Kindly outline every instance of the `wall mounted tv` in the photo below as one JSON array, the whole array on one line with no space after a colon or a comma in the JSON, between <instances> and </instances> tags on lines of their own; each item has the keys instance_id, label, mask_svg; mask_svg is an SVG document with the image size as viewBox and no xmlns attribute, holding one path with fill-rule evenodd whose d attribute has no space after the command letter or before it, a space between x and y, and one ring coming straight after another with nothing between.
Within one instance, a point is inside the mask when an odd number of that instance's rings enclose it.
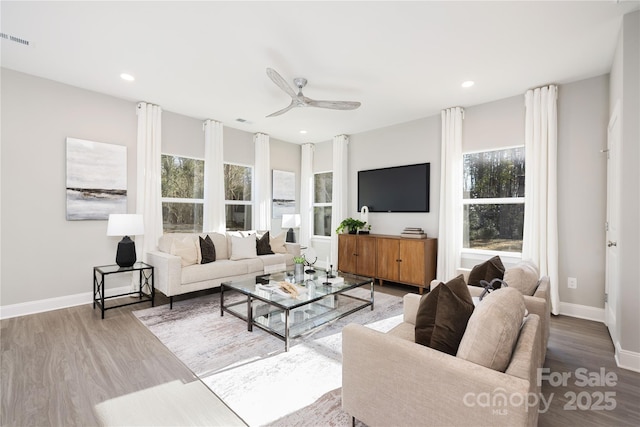
<instances>
[{"instance_id":1,"label":"wall mounted tv","mask_svg":"<svg viewBox=\"0 0 640 427\"><path fill-rule=\"evenodd\" d=\"M430 168L430 163L417 164L368 170L358 171L358 211L363 206L367 206L370 212L429 212Z\"/></svg>"}]
</instances>

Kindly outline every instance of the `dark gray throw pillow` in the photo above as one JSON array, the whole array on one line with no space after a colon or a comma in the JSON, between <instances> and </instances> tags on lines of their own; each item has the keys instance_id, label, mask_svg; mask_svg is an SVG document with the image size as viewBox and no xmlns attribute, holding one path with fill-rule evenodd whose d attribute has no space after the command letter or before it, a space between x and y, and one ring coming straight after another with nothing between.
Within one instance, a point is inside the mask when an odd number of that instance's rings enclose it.
<instances>
[{"instance_id":1,"label":"dark gray throw pillow","mask_svg":"<svg viewBox=\"0 0 640 427\"><path fill-rule=\"evenodd\" d=\"M274 253L271 248L270 243L270 235L268 231L261 237L256 239L256 249L257 255L261 255L274 254Z\"/></svg>"},{"instance_id":2,"label":"dark gray throw pillow","mask_svg":"<svg viewBox=\"0 0 640 427\"><path fill-rule=\"evenodd\" d=\"M503 279L505 270L505 268L499 256L495 256L481 264L474 266L469 275L468 285L482 287L484 286L479 282L483 280L489 282L490 282L494 279ZM499 289L498 285L495 289Z\"/></svg>"},{"instance_id":3,"label":"dark gray throw pillow","mask_svg":"<svg viewBox=\"0 0 640 427\"><path fill-rule=\"evenodd\" d=\"M472 298L462 275L460 275L446 283L442 283L426 295L422 297L416 317L415 342L452 355L456 354L461 340L464 334L469 319L474 309Z\"/></svg>"},{"instance_id":4,"label":"dark gray throw pillow","mask_svg":"<svg viewBox=\"0 0 640 427\"><path fill-rule=\"evenodd\" d=\"M212 240L208 234L205 238L199 237L199 241L201 250L201 255L202 259L201 264L205 264L216 261L216 253L214 244Z\"/></svg>"}]
</instances>

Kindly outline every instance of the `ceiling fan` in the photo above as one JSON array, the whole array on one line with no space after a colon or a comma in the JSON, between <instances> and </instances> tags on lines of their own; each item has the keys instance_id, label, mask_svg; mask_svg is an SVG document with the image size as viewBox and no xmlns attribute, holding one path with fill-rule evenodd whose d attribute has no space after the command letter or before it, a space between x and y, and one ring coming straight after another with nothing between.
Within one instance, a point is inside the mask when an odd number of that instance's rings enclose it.
<instances>
[{"instance_id":1,"label":"ceiling fan","mask_svg":"<svg viewBox=\"0 0 640 427\"><path fill-rule=\"evenodd\" d=\"M306 78L294 78L293 81L298 89L297 94L289 84L288 85L281 75L271 68L267 68L266 72L271 80L292 98L291 103L285 108L271 114L265 117L271 117L280 115L295 107L315 107L339 110L352 110L358 108L361 104L360 102L344 101L334 101L314 100L307 97L302 94L302 88L306 86L307 82Z\"/></svg>"}]
</instances>

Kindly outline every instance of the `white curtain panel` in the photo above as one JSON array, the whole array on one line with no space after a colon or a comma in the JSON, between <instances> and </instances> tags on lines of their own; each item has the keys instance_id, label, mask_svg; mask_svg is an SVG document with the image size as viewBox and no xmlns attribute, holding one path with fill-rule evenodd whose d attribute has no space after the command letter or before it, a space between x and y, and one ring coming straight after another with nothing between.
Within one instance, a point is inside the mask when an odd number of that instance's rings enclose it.
<instances>
[{"instance_id":1,"label":"white curtain panel","mask_svg":"<svg viewBox=\"0 0 640 427\"><path fill-rule=\"evenodd\" d=\"M254 134L255 154L255 175L254 180L255 196L254 229L259 230L271 230L271 176L269 135L261 133Z\"/></svg>"},{"instance_id":2,"label":"white curtain panel","mask_svg":"<svg viewBox=\"0 0 640 427\"><path fill-rule=\"evenodd\" d=\"M343 219L347 218L348 214L347 198L348 194L348 178L347 174L348 158L348 136L344 135L338 135L333 138L333 150L332 154L333 166L332 197L331 245L331 262L336 270L337 266L338 254L338 236L335 232L335 230Z\"/></svg>"},{"instance_id":3,"label":"white curtain panel","mask_svg":"<svg viewBox=\"0 0 640 427\"><path fill-rule=\"evenodd\" d=\"M541 275L549 276L551 285L550 296L552 314L559 314L557 206L557 86L551 85L544 87L528 90L525 95L526 118L525 123L525 154L526 162L525 185L525 205L522 259L530 259L538 265Z\"/></svg>"},{"instance_id":4,"label":"white curtain panel","mask_svg":"<svg viewBox=\"0 0 640 427\"><path fill-rule=\"evenodd\" d=\"M314 144L308 143L302 145L301 150L301 183L300 206L301 223L300 228L300 245L310 247L311 239L313 232L311 228L313 224L313 202L314 192L313 183L314 177L313 168Z\"/></svg>"},{"instance_id":5,"label":"white curtain panel","mask_svg":"<svg viewBox=\"0 0 640 427\"><path fill-rule=\"evenodd\" d=\"M205 159L204 184L203 232L215 232L224 233L226 229L225 206L224 179L223 146L223 124L213 120L206 120L203 125L205 136Z\"/></svg>"},{"instance_id":6,"label":"white curtain panel","mask_svg":"<svg viewBox=\"0 0 640 427\"><path fill-rule=\"evenodd\" d=\"M157 250L157 244L163 232L161 197L161 117L162 109L156 105L140 102L137 106L138 125L137 138L137 180L136 213L142 215L143 219L145 235L135 237L135 247L138 260L147 261L147 252ZM133 274L133 283L134 291L138 283L138 275Z\"/></svg>"},{"instance_id":7,"label":"white curtain panel","mask_svg":"<svg viewBox=\"0 0 640 427\"><path fill-rule=\"evenodd\" d=\"M462 226L463 222L462 207L462 177L463 173L462 154L462 124L465 112L459 107L442 110L441 115L441 166L440 189L439 220L437 269L437 279L444 282L453 278L460 264L460 252L462 245Z\"/></svg>"}]
</instances>

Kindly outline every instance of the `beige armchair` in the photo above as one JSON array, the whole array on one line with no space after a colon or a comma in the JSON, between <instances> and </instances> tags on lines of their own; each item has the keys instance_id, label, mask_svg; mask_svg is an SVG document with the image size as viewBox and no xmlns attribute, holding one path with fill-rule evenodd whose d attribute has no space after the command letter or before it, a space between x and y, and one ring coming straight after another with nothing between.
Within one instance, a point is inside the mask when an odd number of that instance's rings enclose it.
<instances>
[{"instance_id":1,"label":"beige armchair","mask_svg":"<svg viewBox=\"0 0 640 427\"><path fill-rule=\"evenodd\" d=\"M537 425L540 388L537 384L537 369L541 364L540 344L541 338L540 318L533 313L525 318L505 371L501 372L458 357L441 352L414 342L414 330L420 295L408 294L404 298L403 322L386 334L361 325L349 324L343 330L343 368L342 407L346 413L370 426L431 426L450 425L533 426ZM470 330L471 319L462 341L470 334L477 334L477 330ZM483 340L482 335L470 338Z\"/></svg>"}]
</instances>

